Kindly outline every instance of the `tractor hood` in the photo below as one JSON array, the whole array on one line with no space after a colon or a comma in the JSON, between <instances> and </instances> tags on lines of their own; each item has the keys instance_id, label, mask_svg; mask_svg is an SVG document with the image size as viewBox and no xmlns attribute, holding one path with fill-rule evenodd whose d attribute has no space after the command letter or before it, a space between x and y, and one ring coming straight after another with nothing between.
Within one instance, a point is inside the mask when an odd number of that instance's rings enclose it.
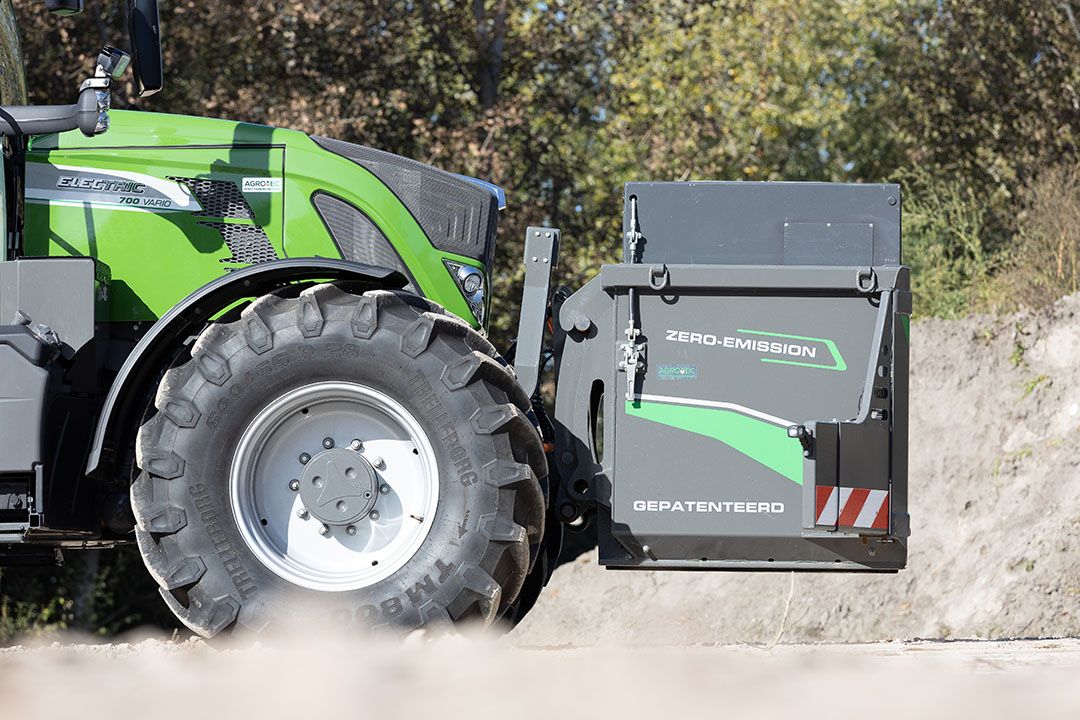
<instances>
[{"instance_id":1,"label":"tractor hood","mask_svg":"<svg viewBox=\"0 0 1080 720\"><path fill-rule=\"evenodd\" d=\"M75 131L34 137L30 154L29 207L32 221L28 247L44 255L58 227L65 242L75 248L85 234L85 208L93 210L98 233L126 238L109 246L99 259L139 286L121 316L134 321L158 317L194 287L214 279L225 269L282 258L316 257L345 259L398 271L408 278L410 288L479 326L485 317L498 214L505 194L490 183L457 175L383 151L286 129L225 120L114 110L110 132L90 139ZM180 264L199 268L192 278L172 272ZM157 275L145 271L147 261L161 267ZM482 292L475 289L478 273L482 278ZM190 257L192 243L201 251Z\"/></svg>"},{"instance_id":2,"label":"tractor hood","mask_svg":"<svg viewBox=\"0 0 1080 720\"><path fill-rule=\"evenodd\" d=\"M482 262L489 269L493 259L498 210L504 203L503 191L489 183L450 173L416 161L379 150L315 135L312 139L325 150L354 162L375 176L393 192L419 224L430 242L436 249Z\"/></svg>"}]
</instances>

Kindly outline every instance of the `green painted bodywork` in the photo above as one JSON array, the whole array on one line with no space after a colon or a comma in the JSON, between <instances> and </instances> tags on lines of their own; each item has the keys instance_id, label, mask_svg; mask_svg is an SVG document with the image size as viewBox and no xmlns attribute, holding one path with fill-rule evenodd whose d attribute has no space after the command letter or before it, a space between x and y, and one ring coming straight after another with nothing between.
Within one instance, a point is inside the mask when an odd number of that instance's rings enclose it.
<instances>
[{"instance_id":1,"label":"green painted bodywork","mask_svg":"<svg viewBox=\"0 0 1080 720\"><path fill-rule=\"evenodd\" d=\"M183 177L233 181L240 187L244 178L280 178L281 192L244 194L255 215L254 221L219 220L185 211L153 212L98 205L27 201L25 212L24 256L94 256L109 266L112 278L111 321L136 322L156 320L191 292L242 264L223 262L233 256L219 231L202 223L209 221L259 225L280 257L342 257L310 200L319 191L335 195L363 211L391 242L423 294L477 327L477 323L443 260L482 267L474 260L435 249L407 208L378 178L356 163L326 151L302 132L230 121L131 111L113 111L109 132L89 139L77 131L35 138L28 156L29 163L144 174L156 178Z\"/></svg>"},{"instance_id":2,"label":"green painted bodywork","mask_svg":"<svg viewBox=\"0 0 1080 720\"><path fill-rule=\"evenodd\" d=\"M788 437L786 428L726 409L688 406L638 400L625 402L625 411L628 415L711 438L723 443L799 485L803 485L803 460L801 444L796 440Z\"/></svg>"}]
</instances>

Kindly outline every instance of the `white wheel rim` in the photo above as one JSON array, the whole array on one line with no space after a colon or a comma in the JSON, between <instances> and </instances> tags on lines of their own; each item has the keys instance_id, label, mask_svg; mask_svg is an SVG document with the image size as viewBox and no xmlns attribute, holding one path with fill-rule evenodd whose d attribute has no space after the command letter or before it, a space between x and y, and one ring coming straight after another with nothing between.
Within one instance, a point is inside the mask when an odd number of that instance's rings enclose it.
<instances>
[{"instance_id":1,"label":"white wheel rim","mask_svg":"<svg viewBox=\"0 0 1080 720\"><path fill-rule=\"evenodd\" d=\"M271 571L293 584L318 591L339 592L370 586L392 575L412 558L431 531L438 502L439 476L434 450L419 423L400 403L378 390L362 385L343 382L319 382L289 391L259 412L244 432L234 454L230 472L230 501L236 523L249 549ZM343 520L341 511L356 512L369 482L375 488L372 509L358 519ZM332 468L334 495L323 503L321 476L316 468ZM332 502L339 495L355 506L349 509L345 501ZM350 495L336 492L347 485Z\"/></svg>"}]
</instances>

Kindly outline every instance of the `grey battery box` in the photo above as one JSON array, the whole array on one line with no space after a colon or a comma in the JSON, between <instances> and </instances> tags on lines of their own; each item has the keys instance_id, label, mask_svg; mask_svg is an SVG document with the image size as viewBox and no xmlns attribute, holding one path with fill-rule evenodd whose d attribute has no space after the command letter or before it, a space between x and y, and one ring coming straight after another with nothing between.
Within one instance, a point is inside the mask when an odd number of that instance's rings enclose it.
<instances>
[{"instance_id":1,"label":"grey battery box","mask_svg":"<svg viewBox=\"0 0 1080 720\"><path fill-rule=\"evenodd\" d=\"M0 423L6 430L0 441L0 475L8 496L18 499L0 510L0 531L48 524L52 528L88 529L91 522L93 486L81 481L85 460L82 453L59 452L59 447L87 447L97 408L94 394L98 386L104 343L102 335L108 308L109 275L107 266L88 258L24 258L0 263Z\"/></svg>"},{"instance_id":2,"label":"grey battery box","mask_svg":"<svg viewBox=\"0 0 1080 720\"><path fill-rule=\"evenodd\" d=\"M906 564L907 510L907 384L909 273L900 263L900 188L894 185L704 182L700 183L629 183L625 194L624 263L609 266L559 307L558 366L555 415L558 446L572 448L555 459L568 501L596 510L601 564L615 568L895 571Z\"/></svg>"},{"instance_id":3,"label":"grey battery box","mask_svg":"<svg viewBox=\"0 0 1080 720\"><path fill-rule=\"evenodd\" d=\"M104 322L108 317L110 278L109 267L90 258L26 258L0 263L0 324L13 324L17 313L21 313L34 323L48 326L59 336L66 379L80 392L96 392L101 361L97 351L104 343Z\"/></svg>"},{"instance_id":4,"label":"grey battery box","mask_svg":"<svg viewBox=\"0 0 1080 720\"><path fill-rule=\"evenodd\" d=\"M0 474L15 473L29 474L44 455L43 436L40 422L44 417L47 402L58 385L57 373L49 367L57 349L45 339L37 335L27 325L0 325L0 417L4 423L5 432L0 440Z\"/></svg>"}]
</instances>

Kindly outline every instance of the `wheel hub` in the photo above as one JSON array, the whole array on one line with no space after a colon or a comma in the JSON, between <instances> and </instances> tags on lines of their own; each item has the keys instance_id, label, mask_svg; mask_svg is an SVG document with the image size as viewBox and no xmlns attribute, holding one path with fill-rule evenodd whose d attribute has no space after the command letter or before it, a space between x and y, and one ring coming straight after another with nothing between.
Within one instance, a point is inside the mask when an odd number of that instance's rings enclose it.
<instances>
[{"instance_id":1,"label":"wheel hub","mask_svg":"<svg viewBox=\"0 0 1080 720\"><path fill-rule=\"evenodd\" d=\"M295 388L273 400L255 415L238 442L229 476L231 508L246 546L268 569L295 585L319 591L346 591L369 586L391 576L417 552L433 526L439 497L438 461L424 428L399 401L372 387L341 381L323 381Z\"/></svg>"},{"instance_id":2,"label":"wheel hub","mask_svg":"<svg viewBox=\"0 0 1080 720\"><path fill-rule=\"evenodd\" d=\"M312 457L305 466L300 480L299 493L303 505L314 518L332 526L346 526L355 524L369 515L378 498L379 480L373 467L361 454L345 448L337 448L323 451Z\"/></svg>"}]
</instances>

